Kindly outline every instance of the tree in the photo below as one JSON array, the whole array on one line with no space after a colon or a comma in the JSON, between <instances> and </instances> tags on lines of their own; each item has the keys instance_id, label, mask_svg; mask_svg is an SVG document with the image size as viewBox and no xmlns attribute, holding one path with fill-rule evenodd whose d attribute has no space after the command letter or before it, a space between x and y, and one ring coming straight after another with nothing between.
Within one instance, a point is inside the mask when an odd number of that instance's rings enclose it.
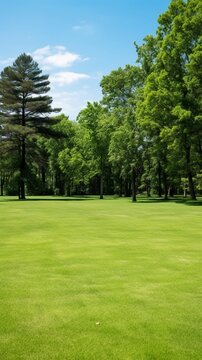
<instances>
[{"instance_id":1,"label":"tree","mask_svg":"<svg viewBox=\"0 0 202 360\"><path fill-rule=\"evenodd\" d=\"M128 179L128 175L130 180L132 195L132 201L136 203L137 185L137 181L140 174L141 162L142 151L141 140L139 129L135 121L134 114L126 113L124 123L115 130L112 135L109 148L109 159L112 164L114 168L120 169L120 176L123 178Z\"/></svg>"},{"instance_id":2,"label":"tree","mask_svg":"<svg viewBox=\"0 0 202 360\"><path fill-rule=\"evenodd\" d=\"M98 175L100 179L100 199L103 199L104 191L104 175L106 167L108 157L109 137L109 133L107 123L108 115L105 109L97 102L91 103L88 102L87 107L80 112L77 119L80 125L87 129L89 133L89 138L91 146L91 149L93 156L91 160L94 175Z\"/></svg>"},{"instance_id":3,"label":"tree","mask_svg":"<svg viewBox=\"0 0 202 360\"><path fill-rule=\"evenodd\" d=\"M170 96L174 96L174 101L171 113L173 120L168 126L167 134L173 135L173 141L180 145L184 159L185 170L189 185L189 189L192 199L196 199L193 177L196 172L196 148L195 143L199 144L200 149L200 140L202 132L200 112L201 108L201 93L199 97L200 72L196 75L195 67L201 57L201 52L200 47L202 32L202 3L196 0L183 1L183 0L171 1L168 11L159 18L159 40L161 47L158 57L159 73L165 72L165 80L164 88L168 87L168 79L169 81L169 90Z\"/></svg>"},{"instance_id":4,"label":"tree","mask_svg":"<svg viewBox=\"0 0 202 360\"><path fill-rule=\"evenodd\" d=\"M56 138L53 137L49 139L44 139L44 145L43 145L47 152L48 156L48 161L50 173L52 176L52 188L55 194L59 195L70 194L71 182L71 178L69 173L67 172L65 167L61 165L61 153L65 152L69 153L73 147L76 127L76 124L63 114L62 114L54 118L58 122L53 126L53 130L60 136L60 141ZM68 161L65 166L68 167Z\"/></svg>"},{"instance_id":5,"label":"tree","mask_svg":"<svg viewBox=\"0 0 202 360\"><path fill-rule=\"evenodd\" d=\"M86 186L88 185L89 181L94 175L92 163L93 155L91 143L91 140L88 129L75 122L74 125L74 132L73 143L71 147L70 144L66 144L66 146L59 154L58 159L60 168L65 177L66 182L67 186L67 195L71 195L73 191L85 193Z\"/></svg>"},{"instance_id":6,"label":"tree","mask_svg":"<svg viewBox=\"0 0 202 360\"><path fill-rule=\"evenodd\" d=\"M165 197L167 197L168 187L168 175L169 169L173 168L168 160L175 157L169 156L170 149L175 154L180 154L180 158L175 156L178 161L178 165L182 166L182 175L187 176L189 184L189 190L192 198L196 199L193 177L197 171L198 153L200 153L201 145L201 123L200 110L201 106L200 77L196 70L199 64L201 58L200 51L202 20L202 3L195 0L184 1L182 0L173 0L170 5L167 11L159 17L159 25L156 40L157 48L156 59L152 61L151 71L146 78L143 92L137 107L137 114L139 122L146 130L148 135L152 140L152 146L156 148L159 159L159 164L162 171L165 193ZM145 55L145 52L140 53Z\"/></svg>"},{"instance_id":7,"label":"tree","mask_svg":"<svg viewBox=\"0 0 202 360\"><path fill-rule=\"evenodd\" d=\"M22 53L15 61L12 66L7 67L2 71L0 81L0 124L3 134L3 143L8 142L10 149L10 154L16 158L16 163L18 164L19 174L18 191L19 199L25 199L25 191L28 169L28 160L33 154L38 136L43 135L47 136L51 125L53 121L50 117L51 113L58 110L51 108L52 98L46 94L50 91L49 84L48 75L42 75L42 70L40 70L38 64L28 55Z\"/></svg>"},{"instance_id":8,"label":"tree","mask_svg":"<svg viewBox=\"0 0 202 360\"><path fill-rule=\"evenodd\" d=\"M140 146L140 130L137 125L135 116L136 102L136 97L139 90L143 84L143 73L139 67L127 65L125 68L119 68L111 72L108 76L104 76L101 83L103 94L103 102L108 108L113 118L112 134L109 149L109 157L114 169L119 169L120 188L122 184L122 178L131 184L132 196L132 201L136 201L137 181L139 175L140 165L139 167L142 150Z\"/></svg>"}]
</instances>

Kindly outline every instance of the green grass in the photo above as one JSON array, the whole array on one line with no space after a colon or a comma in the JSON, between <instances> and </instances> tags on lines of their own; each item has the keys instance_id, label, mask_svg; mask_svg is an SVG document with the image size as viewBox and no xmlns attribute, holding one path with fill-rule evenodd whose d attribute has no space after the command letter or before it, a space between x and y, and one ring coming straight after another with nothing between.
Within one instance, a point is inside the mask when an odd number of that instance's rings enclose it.
<instances>
[{"instance_id":1,"label":"green grass","mask_svg":"<svg viewBox=\"0 0 202 360\"><path fill-rule=\"evenodd\" d=\"M91 198L82 200L62 201L58 198L38 201L10 201L15 199L2 198L0 202L0 277L1 281L0 304L1 315L0 324L0 359L5 360L156 360L190 360L201 359L202 354L201 319L201 272L202 206L201 202L160 201L141 201L133 205L129 199L116 199L100 200Z\"/></svg>"}]
</instances>

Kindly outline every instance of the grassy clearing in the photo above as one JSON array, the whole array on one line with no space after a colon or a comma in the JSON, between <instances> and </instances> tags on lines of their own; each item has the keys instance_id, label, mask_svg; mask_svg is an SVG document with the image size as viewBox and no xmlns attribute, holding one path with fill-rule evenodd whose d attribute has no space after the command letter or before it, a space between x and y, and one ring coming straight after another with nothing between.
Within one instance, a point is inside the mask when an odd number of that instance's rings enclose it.
<instances>
[{"instance_id":1,"label":"grassy clearing","mask_svg":"<svg viewBox=\"0 0 202 360\"><path fill-rule=\"evenodd\" d=\"M106 200L90 199L63 201L59 199L35 201L9 201L4 197L0 203L0 271L1 287L0 308L1 312L0 329L0 359L5 360L129 360L190 360L201 359L202 341L200 330L201 320L201 272L202 208L191 203L167 202L140 202L133 205L129 199L114 199Z\"/></svg>"}]
</instances>

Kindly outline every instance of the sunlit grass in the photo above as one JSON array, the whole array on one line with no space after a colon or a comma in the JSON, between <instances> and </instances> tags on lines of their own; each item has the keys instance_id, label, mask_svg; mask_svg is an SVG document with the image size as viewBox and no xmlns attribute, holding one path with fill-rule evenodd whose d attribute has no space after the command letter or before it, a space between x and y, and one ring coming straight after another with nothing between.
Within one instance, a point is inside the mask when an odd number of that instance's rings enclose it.
<instances>
[{"instance_id":1,"label":"sunlit grass","mask_svg":"<svg viewBox=\"0 0 202 360\"><path fill-rule=\"evenodd\" d=\"M0 202L0 275L1 283L0 306L1 313L0 328L1 341L0 346L2 360L22 359L43 360L112 360L190 360L201 359L202 348L201 327L201 272L202 207L193 202L184 203L179 201L160 202L152 201L140 201L133 205L129 199L115 199L99 200L95 198L70 199L49 197L43 199L31 198L32 201L15 201L15 198L3 198Z\"/></svg>"}]
</instances>

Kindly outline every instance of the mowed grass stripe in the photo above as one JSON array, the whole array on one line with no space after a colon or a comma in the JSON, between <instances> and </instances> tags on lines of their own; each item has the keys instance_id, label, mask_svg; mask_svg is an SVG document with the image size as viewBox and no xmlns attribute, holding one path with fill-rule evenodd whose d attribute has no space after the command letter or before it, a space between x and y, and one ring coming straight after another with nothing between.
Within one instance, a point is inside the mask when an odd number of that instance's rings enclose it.
<instances>
[{"instance_id":1,"label":"mowed grass stripe","mask_svg":"<svg viewBox=\"0 0 202 360\"><path fill-rule=\"evenodd\" d=\"M5 198L0 203L0 241L1 297L0 301L1 315L0 329L1 337L1 359L34 359L105 360L188 359L201 359L201 269L202 207L175 202L140 202L133 205L129 199L110 199L102 201L95 198L62 200L53 198L36 201L9 201Z\"/></svg>"}]
</instances>

